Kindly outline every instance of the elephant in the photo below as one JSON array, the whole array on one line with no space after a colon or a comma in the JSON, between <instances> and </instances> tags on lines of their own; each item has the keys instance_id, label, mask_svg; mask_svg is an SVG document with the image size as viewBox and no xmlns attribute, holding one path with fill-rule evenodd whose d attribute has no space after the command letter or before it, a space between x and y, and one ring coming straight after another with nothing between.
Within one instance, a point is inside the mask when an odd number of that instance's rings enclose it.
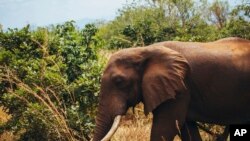
<instances>
[{"instance_id":1,"label":"elephant","mask_svg":"<svg viewBox=\"0 0 250 141\"><path fill-rule=\"evenodd\" d=\"M211 42L191 42L167 41L156 43L143 47L134 47L120 50L112 54L102 75L99 99L99 105L97 109L96 124L93 141L109 140L117 128L121 119L121 115L125 115L129 107L133 107L141 101L144 105L144 112L146 115L152 111L153 117L150 139L152 141L168 140L169 141L173 140L176 135L180 133L183 140L201 140L196 124L196 121L221 125L225 125L245 123L249 122L250 118L250 40L235 37L226 38Z\"/></svg>"}]
</instances>

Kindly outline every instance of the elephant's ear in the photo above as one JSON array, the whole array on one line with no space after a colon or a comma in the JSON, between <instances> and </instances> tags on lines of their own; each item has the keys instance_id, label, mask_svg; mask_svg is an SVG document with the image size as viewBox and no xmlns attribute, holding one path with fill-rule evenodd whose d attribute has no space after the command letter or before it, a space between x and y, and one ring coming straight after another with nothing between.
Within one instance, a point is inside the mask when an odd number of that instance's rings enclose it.
<instances>
[{"instance_id":1,"label":"elephant's ear","mask_svg":"<svg viewBox=\"0 0 250 141\"><path fill-rule=\"evenodd\" d=\"M189 70L189 66L187 60L179 53L165 47L160 47L160 49L157 49L157 47L152 47L149 57L145 66L142 78L142 90L143 94L144 110L146 115L150 112L152 112L158 106L162 103L169 99L175 99L176 94L186 91L186 87L184 81L186 75ZM152 48L156 48L155 50Z\"/></svg>"}]
</instances>

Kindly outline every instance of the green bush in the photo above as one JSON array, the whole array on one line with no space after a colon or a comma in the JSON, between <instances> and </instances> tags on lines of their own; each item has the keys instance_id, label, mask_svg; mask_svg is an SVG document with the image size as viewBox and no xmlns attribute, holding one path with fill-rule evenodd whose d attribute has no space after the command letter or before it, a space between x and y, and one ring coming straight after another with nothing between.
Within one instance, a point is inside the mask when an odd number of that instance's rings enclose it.
<instances>
[{"instance_id":1,"label":"green bush","mask_svg":"<svg viewBox=\"0 0 250 141\"><path fill-rule=\"evenodd\" d=\"M1 31L0 36L0 105L4 107L6 112L12 116L6 123L0 126L0 132L11 131L20 137L20 140L89 140L94 124L94 119L97 103L101 73L105 60L97 56L95 44L99 41L94 37L98 29L92 24L88 24L81 30L76 28L72 20L61 25L54 26L50 28L39 28L33 31L27 26L21 29L10 29L5 32Z\"/></svg>"},{"instance_id":2,"label":"green bush","mask_svg":"<svg viewBox=\"0 0 250 141\"><path fill-rule=\"evenodd\" d=\"M133 46L144 46L152 44L156 42L177 40L180 41L197 41L202 42L213 41L227 37L241 37L246 39L250 39L249 20L249 3L243 0L241 4L237 5L233 5L229 9L229 2L221 0L216 0L212 2L209 2L205 0L201 1L187 0L166 0L156 1L150 0L144 1L138 0L134 0L132 4L128 4L118 11L119 15L115 19L100 27L98 34L101 38L105 40L105 47L109 49L125 48Z\"/></svg>"}]
</instances>

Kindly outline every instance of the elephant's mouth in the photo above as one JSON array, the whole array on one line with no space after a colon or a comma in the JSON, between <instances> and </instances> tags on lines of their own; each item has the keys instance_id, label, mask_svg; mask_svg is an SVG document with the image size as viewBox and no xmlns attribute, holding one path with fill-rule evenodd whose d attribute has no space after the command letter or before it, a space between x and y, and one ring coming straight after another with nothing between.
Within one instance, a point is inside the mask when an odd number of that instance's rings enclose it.
<instances>
[{"instance_id":1,"label":"elephant's mouth","mask_svg":"<svg viewBox=\"0 0 250 141\"><path fill-rule=\"evenodd\" d=\"M114 121L110 130L109 131L104 137L101 141L109 141L113 135L116 131L119 125L121 119L121 115L117 115L114 119Z\"/></svg>"}]
</instances>

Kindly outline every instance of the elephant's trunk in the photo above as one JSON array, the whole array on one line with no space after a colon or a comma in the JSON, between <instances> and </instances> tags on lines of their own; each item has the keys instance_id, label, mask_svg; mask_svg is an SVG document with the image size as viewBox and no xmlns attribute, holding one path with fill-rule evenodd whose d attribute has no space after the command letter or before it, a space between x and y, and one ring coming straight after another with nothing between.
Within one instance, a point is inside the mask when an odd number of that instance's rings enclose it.
<instances>
[{"instance_id":1,"label":"elephant's trunk","mask_svg":"<svg viewBox=\"0 0 250 141\"><path fill-rule=\"evenodd\" d=\"M113 124L111 128L107 134L106 135L101 141L109 141L117 129L119 125L121 119L121 115L119 115L115 117Z\"/></svg>"},{"instance_id":2,"label":"elephant's trunk","mask_svg":"<svg viewBox=\"0 0 250 141\"><path fill-rule=\"evenodd\" d=\"M127 108L126 101L121 97L114 97L110 94L108 95L111 95L110 97L105 97L103 96L104 92L101 92L97 115L96 120L96 128L95 126L93 141L101 141L109 131L110 130L116 116L119 115L124 115L126 112ZM114 132L117 129L113 129L113 134ZM103 91L105 90L100 90Z\"/></svg>"},{"instance_id":3,"label":"elephant's trunk","mask_svg":"<svg viewBox=\"0 0 250 141\"><path fill-rule=\"evenodd\" d=\"M94 132L94 136L93 141L106 141L110 140L110 139L117 129L120 121L121 119L121 115L117 115L114 119L112 117L114 116L110 116L110 114L101 108L104 106L100 106L98 112L96 119L96 126Z\"/></svg>"},{"instance_id":4,"label":"elephant's trunk","mask_svg":"<svg viewBox=\"0 0 250 141\"><path fill-rule=\"evenodd\" d=\"M98 113L96 119L96 126L94 132L94 136L93 141L101 141L108 132L111 127L112 123L112 120L111 116L108 115L108 113L106 113L102 110L98 110Z\"/></svg>"}]
</instances>

